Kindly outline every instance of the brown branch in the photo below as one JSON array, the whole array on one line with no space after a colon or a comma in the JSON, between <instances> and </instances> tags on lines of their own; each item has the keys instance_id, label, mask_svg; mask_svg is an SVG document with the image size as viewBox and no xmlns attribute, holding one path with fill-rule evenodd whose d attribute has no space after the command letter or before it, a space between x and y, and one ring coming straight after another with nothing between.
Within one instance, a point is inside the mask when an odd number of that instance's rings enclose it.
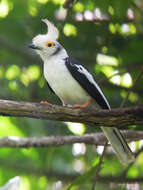
<instances>
[{"instance_id":1,"label":"brown branch","mask_svg":"<svg viewBox=\"0 0 143 190\"><path fill-rule=\"evenodd\" d=\"M74 0L66 0L64 4L63 3L63 8L68 9L69 9L73 6Z\"/></svg>"},{"instance_id":2,"label":"brown branch","mask_svg":"<svg viewBox=\"0 0 143 190\"><path fill-rule=\"evenodd\" d=\"M43 119L51 120L66 121L76 122L87 123L95 127L95 126L120 127L124 128L124 126L133 125L142 125L143 123L143 105L141 105L133 107L117 109L107 110L99 110L92 108L76 109L67 107L63 107L54 105L50 106L51 105L44 105L39 103L21 102L5 100L0 100L0 115L7 116L25 117Z\"/></svg>"},{"instance_id":3,"label":"brown branch","mask_svg":"<svg viewBox=\"0 0 143 190\"><path fill-rule=\"evenodd\" d=\"M106 82L105 80L102 84L102 88L103 87L114 90L114 91L121 90L129 91L131 88L126 87L124 86L120 86L116 84L111 83L106 80ZM142 95L143 93L143 89L140 87L135 87L134 89L133 87L132 91L139 94L140 95ZM100 84L99 81L98 83Z\"/></svg>"},{"instance_id":4,"label":"brown branch","mask_svg":"<svg viewBox=\"0 0 143 190\"><path fill-rule=\"evenodd\" d=\"M98 178L98 182L103 183L107 183L111 182L116 183L143 183L143 177L132 178L124 177L125 176L121 177L116 177L108 176L106 177L100 177Z\"/></svg>"},{"instance_id":5,"label":"brown branch","mask_svg":"<svg viewBox=\"0 0 143 190\"><path fill-rule=\"evenodd\" d=\"M107 140L104 134L104 133L100 132L102 133L97 133L87 134L79 136L73 136L75 135L67 136L62 136L36 137L27 137L29 138L23 137L24 138L19 137L15 137L11 136L0 138L0 147L8 147L19 148L40 147L57 146L70 145L76 143L83 143L93 145L105 145L105 144ZM143 139L143 131L122 131L122 133L128 142L139 140Z\"/></svg>"},{"instance_id":6,"label":"brown branch","mask_svg":"<svg viewBox=\"0 0 143 190\"><path fill-rule=\"evenodd\" d=\"M125 104L129 97L130 93L131 93L133 88L136 86L137 82L140 78L142 75L143 71L143 67L141 67L141 69L133 83L132 86L128 92L126 96L123 100L120 106L120 108L123 108ZM127 167L122 173L121 176L122 176L126 177L126 173L127 173L134 163L135 162L131 162ZM140 154L140 151L137 153Z\"/></svg>"},{"instance_id":7,"label":"brown branch","mask_svg":"<svg viewBox=\"0 0 143 190\"><path fill-rule=\"evenodd\" d=\"M99 176L99 172L100 172L103 159L105 152L108 144L107 141L104 147L103 153L101 155L99 162L97 166L97 168L94 181L92 186L91 190L94 190L97 182L97 180ZM142 75L143 71L143 67L142 67L140 72L138 74L136 78L133 83L132 87L131 88L128 92L126 96L122 102L120 106L120 108L123 108L126 102L127 101L130 94L132 90L136 85L138 80L139 80ZM132 164L131 162L128 168L127 166L127 172L128 170L133 164L133 161ZM126 173L125 170L124 172Z\"/></svg>"},{"instance_id":8,"label":"brown branch","mask_svg":"<svg viewBox=\"0 0 143 190\"><path fill-rule=\"evenodd\" d=\"M83 16L82 20L77 20L75 16L75 21L78 22L95 22L102 23L100 22L104 23L113 22L117 23L118 21L118 23L127 22L133 22L134 20L134 18L131 18L127 16L122 20L120 19L116 19L116 20L112 18L109 14L105 13L107 14L101 13L101 14L100 16L92 15L94 16L90 19L87 19ZM65 0L65 4L64 2L63 7L64 8L68 10L72 10L72 8L75 2L79 1L77 0Z\"/></svg>"},{"instance_id":9,"label":"brown branch","mask_svg":"<svg viewBox=\"0 0 143 190\"><path fill-rule=\"evenodd\" d=\"M93 186L92 184L91 190L94 190L98 180L99 176L99 175L103 161L104 156L107 148L108 143L106 140L106 143L105 143L103 151L100 157L100 159L96 169L96 173L94 179Z\"/></svg>"}]
</instances>

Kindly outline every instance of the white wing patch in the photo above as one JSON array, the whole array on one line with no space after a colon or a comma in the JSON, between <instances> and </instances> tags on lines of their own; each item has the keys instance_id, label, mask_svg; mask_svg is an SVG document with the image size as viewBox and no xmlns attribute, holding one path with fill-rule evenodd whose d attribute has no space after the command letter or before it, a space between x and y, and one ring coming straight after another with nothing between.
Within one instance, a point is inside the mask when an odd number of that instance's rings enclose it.
<instances>
[{"instance_id":1,"label":"white wing patch","mask_svg":"<svg viewBox=\"0 0 143 190\"><path fill-rule=\"evenodd\" d=\"M92 75L81 65L76 65L75 63L74 67L75 65L78 69L78 72L82 73L88 80L88 81L94 85L95 87L96 88L97 88L100 93L105 101L109 108L110 110L110 106L108 102L103 93L98 85L95 81Z\"/></svg>"}]
</instances>

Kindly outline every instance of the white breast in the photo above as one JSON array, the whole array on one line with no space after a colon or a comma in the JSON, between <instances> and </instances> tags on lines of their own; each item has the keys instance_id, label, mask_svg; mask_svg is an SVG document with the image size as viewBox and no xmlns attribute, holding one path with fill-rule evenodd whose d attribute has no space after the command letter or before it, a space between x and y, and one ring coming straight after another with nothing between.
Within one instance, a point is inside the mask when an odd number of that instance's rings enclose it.
<instances>
[{"instance_id":1,"label":"white breast","mask_svg":"<svg viewBox=\"0 0 143 190\"><path fill-rule=\"evenodd\" d=\"M63 59L53 59L46 61L44 64L44 75L47 81L51 87L60 99L62 100L63 104L68 104L72 105L77 104L82 104L86 102L90 97L88 94L71 75L66 67Z\"/></svg>"}]
</instances>

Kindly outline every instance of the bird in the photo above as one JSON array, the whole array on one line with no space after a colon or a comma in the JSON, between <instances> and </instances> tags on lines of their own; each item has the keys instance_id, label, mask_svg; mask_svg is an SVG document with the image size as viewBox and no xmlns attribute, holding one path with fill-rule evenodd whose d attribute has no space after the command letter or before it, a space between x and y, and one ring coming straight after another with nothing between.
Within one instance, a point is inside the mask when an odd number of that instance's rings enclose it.
<instances>
[{"instance_id":1,"label":"bird","mask_svg":"<svg viewBox=\"0 0 143 190\"><path fill-rule=\"evenodd\" d=\"M45 34L38 34L32 39L32 43L29 44L29 48L34 49L39 56L40 56L44 63L44 76L51 91L55 93L60 99L64 107L65 105L70 107L83 109L88 106L92 105L94 103L97 108L111 110L111 108L106 98L101 89L95 80L93 76L84 65L69 56L64 46L60 44L57 40L58 36L59 36L59 32L56 26L51 22L47 19L41 19L46 24L48 28L48 32ZM116 127L104 127L100 126L112 146L118 158L122 164L127 164L134 161L134 155L131 150L126 141L120 132Z\"/></svg>"}]
</instances>

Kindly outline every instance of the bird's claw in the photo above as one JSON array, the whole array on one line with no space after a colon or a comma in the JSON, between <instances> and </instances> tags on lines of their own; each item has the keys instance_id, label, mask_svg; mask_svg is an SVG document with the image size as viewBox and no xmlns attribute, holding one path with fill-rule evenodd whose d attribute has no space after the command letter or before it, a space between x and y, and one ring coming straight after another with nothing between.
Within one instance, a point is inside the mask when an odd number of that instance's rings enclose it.
<instances>
[{"instance_id":1,"label":"bird's claw","mask_svg":"<svg viewBox=\"0 0 143 190\"><path fill-rule=\"evenodd\" d=\"M88 100L88 101L81 105L80 104L76 104L72 107L76 109L80 108L84 108L88 106L91 102L91 99Z\"/></svg>"},{"instance_id":2,"label":"bird's claw","mask_svg":"<svg viewBox=\"0 0 143 190\"><path fill-rule=\"evenodd\" d=\"M52 106L52 104L46 101L41 101L40 103L45 105L49 105Z\"/></svg>"},{"instance_id":3,"label":"bird's claw","mask_svg":"<svg viewBox=\"0 0 143 190\"><path fill-rule=\"evenodd\" d=\"M76 104L72 107L76 109L81 108L85 108L87 106Z\"/></svg>"}]
</instances>

